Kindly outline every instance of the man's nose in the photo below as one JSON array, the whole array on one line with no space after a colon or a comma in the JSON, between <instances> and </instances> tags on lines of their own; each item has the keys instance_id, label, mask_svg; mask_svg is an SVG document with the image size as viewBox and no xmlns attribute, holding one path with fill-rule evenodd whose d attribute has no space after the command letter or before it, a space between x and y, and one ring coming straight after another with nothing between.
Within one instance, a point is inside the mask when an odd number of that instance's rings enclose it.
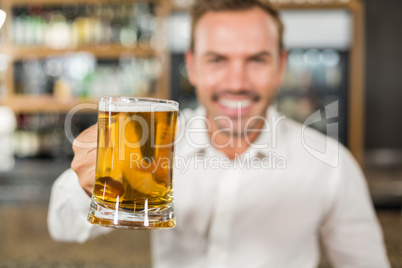
<instances>
[{"instance_id":1,"label":"man's nose","mask_svg":"<svg viewBox=\"0 0 402 268\"><path fill-rule=\"evenodd\" d=\"M246 66L247 65L240 61L238 62L232 62L229 67L227 74L226 80L228 89L232 91L239 91L244 90L249 88L249 81Z\"/></svg>"}]
</instances>

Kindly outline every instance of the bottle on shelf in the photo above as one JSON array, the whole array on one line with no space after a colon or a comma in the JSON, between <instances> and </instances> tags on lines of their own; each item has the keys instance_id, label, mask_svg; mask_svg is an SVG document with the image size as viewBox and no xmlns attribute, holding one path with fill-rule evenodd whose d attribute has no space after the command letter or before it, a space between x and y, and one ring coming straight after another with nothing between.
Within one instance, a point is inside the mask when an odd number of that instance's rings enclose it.
<instances>
[{"instance_id":1,"label":"bottle on shelf","mask_svg":"<svg viewBox=\"0 0 402 268\"><path fill-rule=\"evenodd\" d=\"M144 58L138 58L131 56L123 56L118 59L105 61L97 60L89 53L73 53L63 57L49 58L41 61L33 59L15 63L14 67L15 73L15 88L17 94L37 95L41 95L45 94L54 96L60 101L67 101L73 98L86 99L93 100L104 95L118 95L141 96L149 95L155 92L155 84L162 71L162 65L158 59L154 57Z\"/></svg>"},{"instance_id":2,"label":"bottle on shelf","mask_svg":"<svg viewBox=\"0 0 402 268\"><path fill-rule=\"evenodd\" d=\"M51 6L46 8L39 6L17 7L13 9L12 29L13 43L18 46L42 46L57 49L64 49L77 46L100 45L107 45L112 44L126 46L133 46L137 44L137 40L139 40L142 48L147 49L151 47L151 41L156 32L155 22L156 18L153 12L152 4L145 2L138 2L130 4L97 4L75 5Z\"/></svg>"},{"instance_id":3,"label":"bottle on shelf","mask_svg":"<svg viewBox=\"0 0 402 268\"><path fill-rule=\"evenodd\" d=\"M17 126L16 130L12 132L15 146L13 151L11 151L11 156L15 155L16 159L30 159L34 158L39 159L45 159L60 160L71 159L73 155L72 146L72 140L67 139L64 126L65 126L66 114L62 113L40 113L26 114L22 113L17 115ZM75 138L81 131L82 131L97 121L96 114L81 114L78 116L74 116L69 124L70 128L69 130Z\"/></svg>"}]
</instances>

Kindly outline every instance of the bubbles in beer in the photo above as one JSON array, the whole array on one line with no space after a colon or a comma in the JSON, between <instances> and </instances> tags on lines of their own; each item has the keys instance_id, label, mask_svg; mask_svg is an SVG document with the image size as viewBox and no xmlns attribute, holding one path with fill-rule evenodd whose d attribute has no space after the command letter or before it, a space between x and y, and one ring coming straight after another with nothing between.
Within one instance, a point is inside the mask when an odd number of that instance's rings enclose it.
<instances>
[{"instance_id":1,"label":"bubbles in beer","mask_svg":"<svg viewBox=\"0 0 402 268\"><path fill-rule=\"evenodd\" d=\"M101 203L112 206L116 202L120 202L119 207L124 209L143 210L146 199L148 209L159 208L165 204L169 204L173 201L172 174L174 146L173 145L176 132L177 109L164 109L154 112L148 110L144 111L144 107L136 107L136 111L130 111L126 108L108 112L100 110L98 124L98 143L96 177L94 191L94 198Z\"/></svg>"}]
</instances>

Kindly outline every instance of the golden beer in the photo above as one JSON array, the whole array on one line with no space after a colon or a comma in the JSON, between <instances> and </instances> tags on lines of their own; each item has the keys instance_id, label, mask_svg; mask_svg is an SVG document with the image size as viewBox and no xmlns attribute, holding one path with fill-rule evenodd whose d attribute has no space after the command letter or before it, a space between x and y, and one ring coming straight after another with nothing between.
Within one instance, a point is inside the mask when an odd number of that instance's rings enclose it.
<instances>
[{"instance_id":1,"label":"golden beer","mask_svg":"<svg viewBox=\"0 0 402 268\"><path fill-rule=\"evenodd\" d=\"M175 226L173 199L173 181L172 176L173 166L174 144L176 134L177 114L177 104L173 102L149 99L123 98L124 102L119 98L107 97L104 103L100 104L98 119L98 137L95 181L90 212L88 218L89 222L106 226L120 228L170 228Z\"/></svg>"}]
</instances>

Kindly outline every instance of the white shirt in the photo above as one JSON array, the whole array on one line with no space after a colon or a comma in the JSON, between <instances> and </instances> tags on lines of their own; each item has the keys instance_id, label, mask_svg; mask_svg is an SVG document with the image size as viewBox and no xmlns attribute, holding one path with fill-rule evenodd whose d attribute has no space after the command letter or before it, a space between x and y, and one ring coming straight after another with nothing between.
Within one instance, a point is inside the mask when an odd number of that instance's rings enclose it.
<instances>
[{"instance_id":1,"label":"white shirt","mask_svg":"<svg viewBox=\"0 0 402 268\"><path fill-rule=\"evenodd\" d=\"M183 137L177 145L174 174L176 225L174 229L152 231L152 245L153 265L158 268L171 267L248 267L301 268L317 267L319 260L319 238L323 241L334 267L357 267L372 268L390 267L386 255L381 231L372 206L364 177L358 166L347 150L336 142L313 130L304 130L300 124L288 119L282 121L274 108L269 109L267 115L269 122L251 147L236 160L230 160L212 145L206 132L205 122L193 118L205 114L204 108L183 112L187 122ZM90 199L79 185L77 176L72 170L68 170L55 181L52 191L48 219L49 230L53 238L58 240L83 242L90 238L113 230L89 224L86 220L89 209Z\"/></svg>"}]
</instances>

